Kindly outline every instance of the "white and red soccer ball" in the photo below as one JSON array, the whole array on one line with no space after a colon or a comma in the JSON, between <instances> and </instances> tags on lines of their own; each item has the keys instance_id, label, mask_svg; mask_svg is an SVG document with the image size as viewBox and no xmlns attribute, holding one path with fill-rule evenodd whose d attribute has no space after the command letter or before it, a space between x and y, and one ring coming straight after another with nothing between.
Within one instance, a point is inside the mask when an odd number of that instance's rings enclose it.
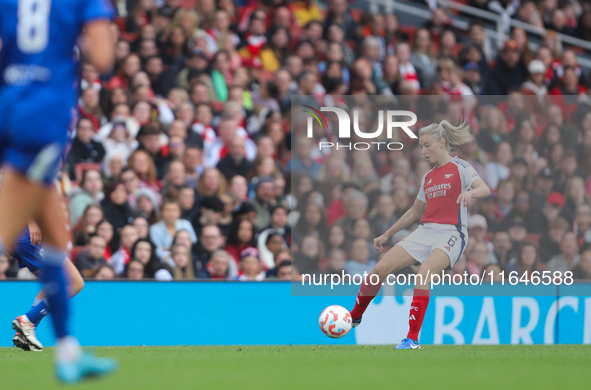
<instances>
[{"instance_id":1,"label":"white and red soccer ball","mask_svg":"<svg viewBox=\"0 0 591 390\"><path fill-rule=\"evenodd\" d=\"M339 338L348 334L352 327L352 317L348 310L341 306L337 305L333 305L326 308L321 314L319 320L319 325L322 332L329 337L334 338Z\"/></svg>"}]
</instances>

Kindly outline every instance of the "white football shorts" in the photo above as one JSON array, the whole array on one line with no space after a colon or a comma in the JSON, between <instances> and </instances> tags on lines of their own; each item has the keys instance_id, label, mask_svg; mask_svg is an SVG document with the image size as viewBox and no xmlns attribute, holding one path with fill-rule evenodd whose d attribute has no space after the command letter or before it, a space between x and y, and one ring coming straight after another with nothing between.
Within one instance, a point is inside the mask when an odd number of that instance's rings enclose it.
<instances>
[{"instance_id":1,"label":"white football shorts","mask_svg":"<svg viewBox=\"0 0 591 390\"><path fill-rule=\"evenodd\" d=\"M403 248L416 260L423 263L434 249L439 249L448 254L452 268L458 260L465 249L468 239L468 235L465 227L458 227L451 225L432 223L426 223L421 225L407 237L396 244Z\"/></svg>"}]
</instances>

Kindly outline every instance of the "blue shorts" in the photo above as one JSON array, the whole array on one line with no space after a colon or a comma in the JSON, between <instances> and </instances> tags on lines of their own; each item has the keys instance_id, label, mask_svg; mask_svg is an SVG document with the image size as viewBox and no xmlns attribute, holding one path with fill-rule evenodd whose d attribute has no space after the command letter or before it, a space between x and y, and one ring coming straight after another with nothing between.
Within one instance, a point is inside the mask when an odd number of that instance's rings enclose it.
<instances>
[{"instance_id":1,"label":"blue shorts","mask_svg":"<svg viewBox=\"0 0 591 390\"><path fill-rule=\"evenodd\" d=\"M32 91L28 88L25 92L12 88L0 92L0 165L8 165L34 182L51 185L57 173L65 150L68 144L70 130L72 123L72 108L71 99L57 91L53 93L43 89Z\"/></svg>"},{"instance_id":2,"label":"blue shorts","mask_svg":"<svg viewBox=\"0 0 591 390\"><path fill-rule=\"evenodd\" d=\"M41 246L31 244L29 232L27 228L15 241L15 248L12 256L17 260L19 268L28 268L31 272L35 272L41 268L42 259L41 250Z\"/></svg>"}]
</instances>

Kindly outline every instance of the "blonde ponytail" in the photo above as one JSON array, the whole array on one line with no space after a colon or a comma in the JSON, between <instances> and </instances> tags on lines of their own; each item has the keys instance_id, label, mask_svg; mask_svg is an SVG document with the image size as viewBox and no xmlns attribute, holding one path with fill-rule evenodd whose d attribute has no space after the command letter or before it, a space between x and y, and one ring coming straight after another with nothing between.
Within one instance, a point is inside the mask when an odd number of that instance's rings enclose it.
<instances>
[{"instance_id":1,"label":"blonde ponytail","mask_svg":"<svg viewBox=\"0 0 591 390\"><path fill-rule=\"evenodd\" d=\"M465 120L462 120L459 125L453 126L448 120L443 120L439 123L434 123L419 130L419 136L425 134L434 134L438 141L445 138L446 144L446 149L449 151L452 147L461 145L469 142L472 138L470 131L470 127Z\"/></svg>"}]
</instances>

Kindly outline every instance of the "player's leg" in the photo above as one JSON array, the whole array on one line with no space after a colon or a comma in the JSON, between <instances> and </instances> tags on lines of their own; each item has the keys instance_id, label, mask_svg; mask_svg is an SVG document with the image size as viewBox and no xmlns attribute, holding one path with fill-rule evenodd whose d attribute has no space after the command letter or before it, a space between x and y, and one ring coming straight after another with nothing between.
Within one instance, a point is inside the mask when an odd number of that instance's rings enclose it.
<instances>
[{"instance_id":1,"label":"player's leg","mask_svg":"<svg viewBox=\"0 0 591 390\"><path fill-rule=\"evenodd\" d=\"M413 296L413 300L411 304L409 318L409 331L406 337L396 349L417 349L421 347L418 341L418 337L429 302L430 293L429 292L430 280L433 274L439 274L450 265L450 259L449 255L440 249L434 249L425 261L421 265L418 272Z\"/></svg>"},{"instance_id":2,"label":"player's leg","mask_svg":"<svg viewBox=\"0 0 591 390\"><path fill-rule=\"evenodd\" d=\"M351 310L351 314L353 321L353 325L356 326L360 323L362 316L370 303L380 290L382 281L389 275L415 263L416 261L401 245L396 245L388 251L376 265L361 286L353 310ZM378 275L377 283L371 283L377 281L374 276L372 280L372 275Z\"/></svg>"},{"instance_id":3,"label":"player's leg","mask_svg":"<svg viewBox=\"0 0 591 390\"><path fill-rule=\"evenodd\" d=\"M3 222L0 226L0 252L8 249L12 245L25 224L32 219L38 214L44 202L47 190L40 185L30 181L23 175L10 168L5 168L3 174L3 184L0 190L0 213L3 217ZM34 325L15 320L12 326L25 337L27 333L34 332ZM33 336L30 338L36 343L39 348L43 348Z\"/></svg>"},{"instance_id":4,"label":"player's leg","mask_svg":"<svg viewBox=\"0 0 591 390\"><path fill-rule=\"evenodd\" d=\"M84 286L84 281L79 271L69 259L66 257L63 264L68 283L68 297L71 298L79 293ZM43 289L37 294L32 308L26 313L26 317L37 327L43 317L50 313L50 309L45 297L45 290ZM37 276L41 276L39 272Z\"/></svg>"},{"instance_id":5,"label":"player's leg","mask_svg":"<svg viewBox=\"0 0 591 390\"><path fill-rule=\"evenodd\" d=\"M44 235L44 263L41 271L48 303L52 314L52 320L58 339L56 349L57 373L60 380L70 383L74 383L85 377L107 374L115 370L117 365L114 360L106 358L98 358L82 352L77 340L69 334L68 323L68 300L64 269L65 249L67 241L66 223L64 214L61 207L61 201L57 192L53 189L48 196L46 205L36 219ZM61 284L61 288L55 288L57 283Z\"/></svg>"},{"instance_id":6,"label":"player's leg","mask_svg":"<svg viewBox=\"0 0 591 390\"><path fill-rule=\"evenodd\" d=\"M16 238L28 221L32 219L39 211L45 195L42 188L28 180L26 177L16 172L10 168L5 168L3 172L3 184L0 188L0 215L2 215L3 222L0 226L0 250L6 250L11 249Z\"/></svg>"}]
</instances>

